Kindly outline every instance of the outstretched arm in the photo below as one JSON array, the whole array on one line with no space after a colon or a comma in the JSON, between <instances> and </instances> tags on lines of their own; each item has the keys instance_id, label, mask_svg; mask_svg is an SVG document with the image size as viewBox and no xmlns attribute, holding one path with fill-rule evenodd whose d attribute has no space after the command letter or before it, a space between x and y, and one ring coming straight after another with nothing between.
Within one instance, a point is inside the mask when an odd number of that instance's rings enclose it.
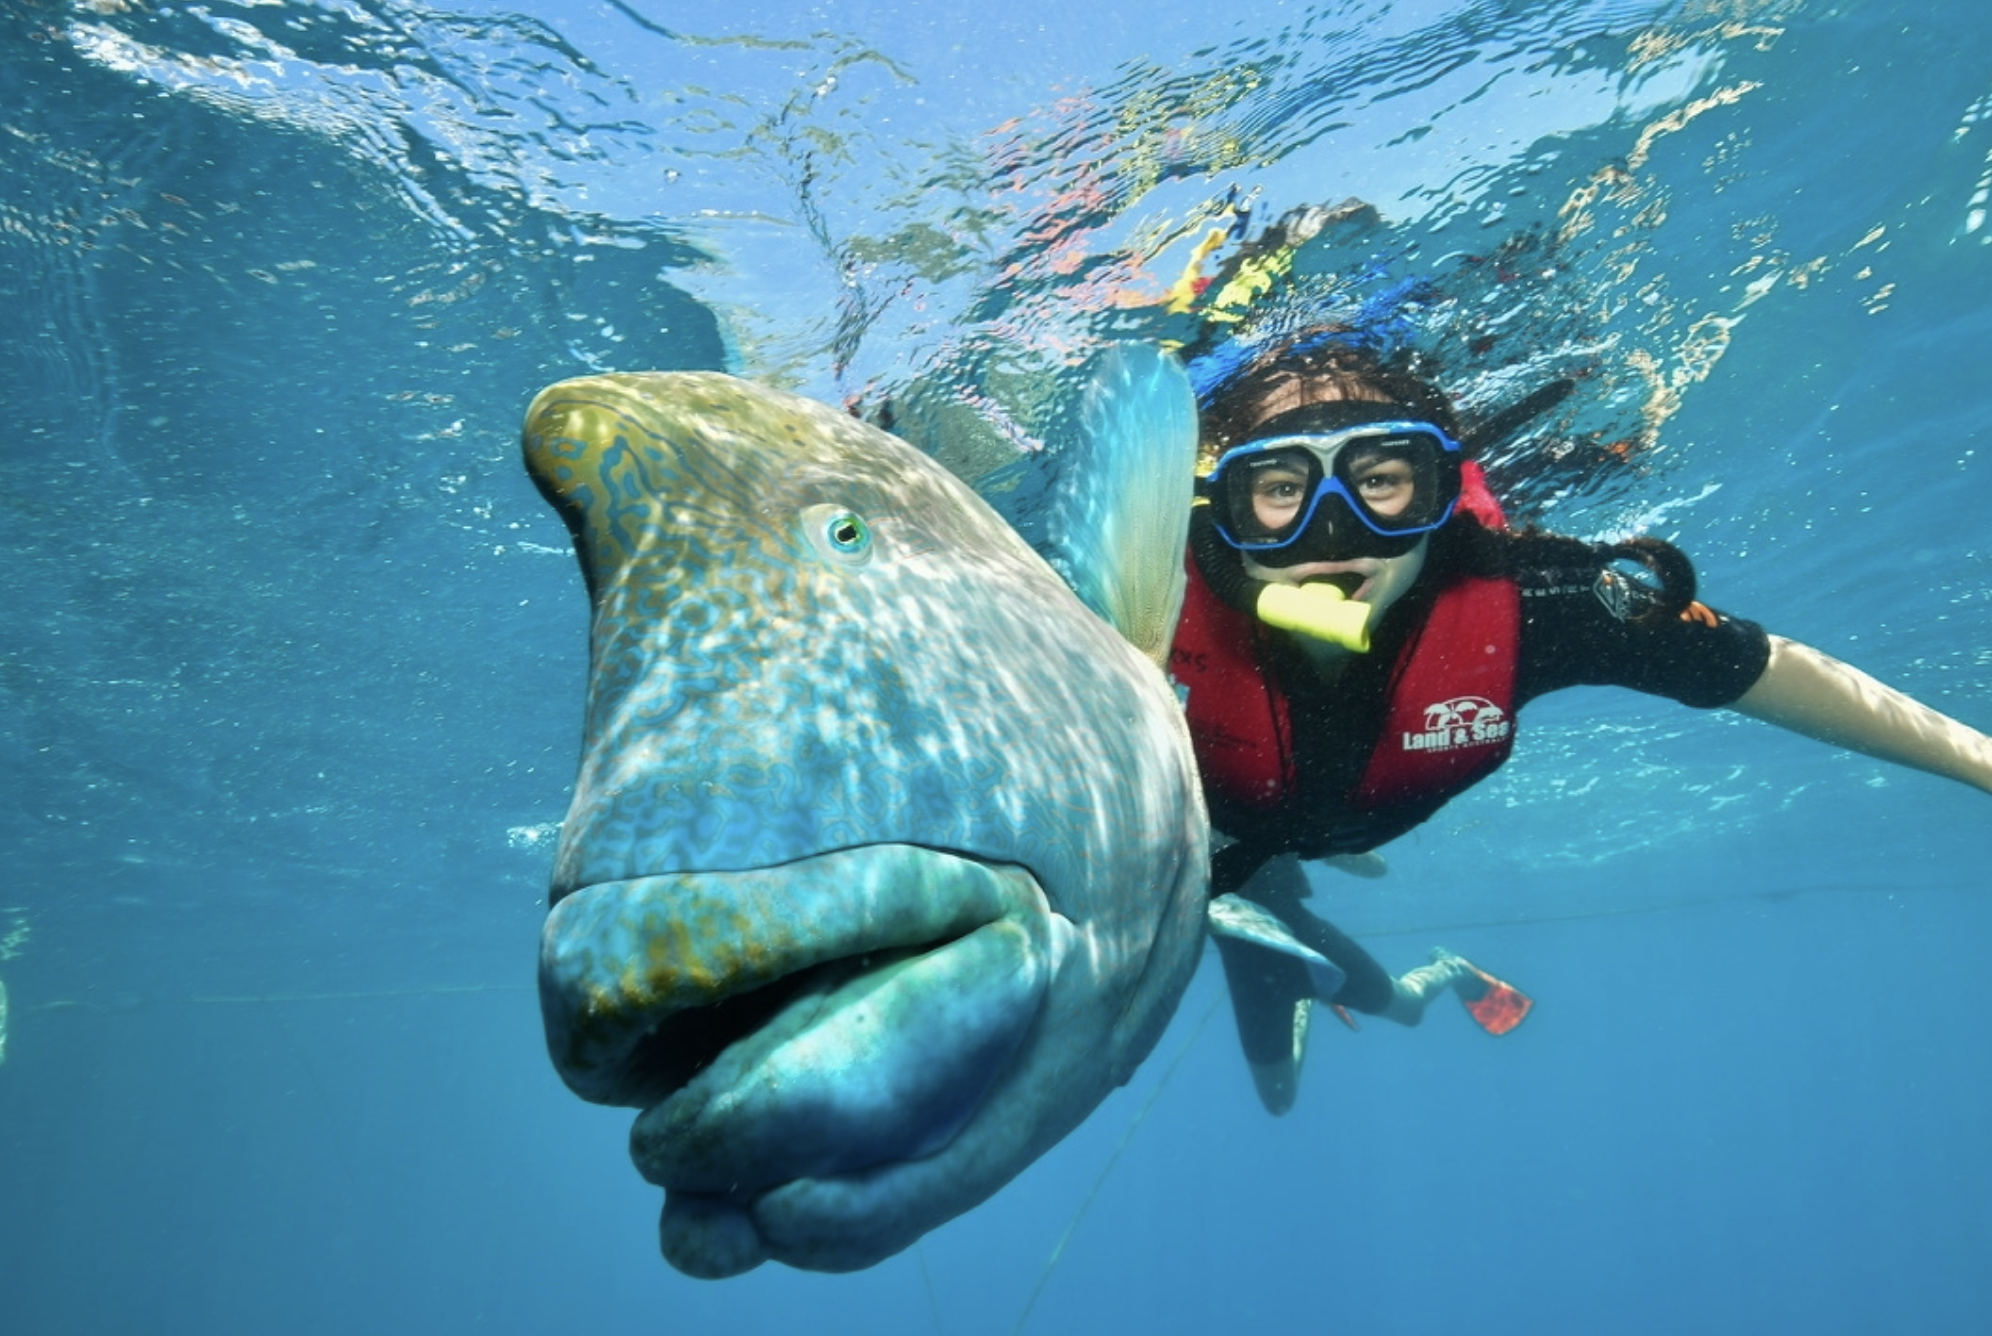
<instances>
[{"instance_id":1,"label":"outstretched arm","mask_svg":"<svg viewBox=\"0 0 1992 1336\"><path fill-rule=\"evenodd\" d=\"M1798 642L1772 635L1770 660L1756 683L1730 707L1742 713L1828 743L1888 761L1944 776L1992 793L1992 738L1944 715L1883 684L1855 668Z\"/></svg>"}]
</instances>

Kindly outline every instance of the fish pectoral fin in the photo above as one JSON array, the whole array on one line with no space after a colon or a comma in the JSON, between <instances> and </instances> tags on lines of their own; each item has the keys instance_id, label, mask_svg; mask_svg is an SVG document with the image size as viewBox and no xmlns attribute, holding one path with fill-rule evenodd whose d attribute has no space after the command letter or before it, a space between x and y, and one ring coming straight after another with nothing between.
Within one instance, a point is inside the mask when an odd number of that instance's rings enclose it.
<instances>
[{"instance_id":1,"label":"fish pectoral fin","mask_svg":"<svg viewBox=\"0 0 1992 1336\"><path fill-rule=\"evenodd\" d=\"M1160 666L1166 662L1185 587L1184 553L1193 493L1198 430L1195 397L1186 372L1172 355L1142 344L1112 345L1094 361L1079 401L1077 438L1070 445L1048 506L1046 556L1082 601Z\"/></svg>"}]
</instances>

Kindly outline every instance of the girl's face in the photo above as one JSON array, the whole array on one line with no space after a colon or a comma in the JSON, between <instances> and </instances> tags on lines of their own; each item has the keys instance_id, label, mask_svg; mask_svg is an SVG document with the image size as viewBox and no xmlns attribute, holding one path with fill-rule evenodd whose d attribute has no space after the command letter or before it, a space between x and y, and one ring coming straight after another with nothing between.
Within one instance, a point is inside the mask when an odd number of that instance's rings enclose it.
<instances>
[{"instance_id":1,"label":"girl's face","mask_svg":"<svg viewBox=\"0 0 1992 1336\"><path fill-rule=\"evenodd\" d=\"M1313 579L1332 579L1346 587L1351 599L1372 605L1377 616L1412 587L1422 570L1428 544L1422 539L1413 550L1398 557L1298 564L1273 569L1246 558L1247 572L1258 579L1298 584ZM1254 427L1292 409L1323 403L1350 401L1391 403L1389 395L1353 377L1291 378L1272 387L1251 419ZM1386 516L1398 514L1414 499L1414 479L1410 464L1378 453L1372 460L1352 460L1351 479L1375 514ZM1291 522L1306 503L1304 469L1268 467L1255 476L1252 497L1253 516L1271 533Z\"/></svg>"}]
</instances>

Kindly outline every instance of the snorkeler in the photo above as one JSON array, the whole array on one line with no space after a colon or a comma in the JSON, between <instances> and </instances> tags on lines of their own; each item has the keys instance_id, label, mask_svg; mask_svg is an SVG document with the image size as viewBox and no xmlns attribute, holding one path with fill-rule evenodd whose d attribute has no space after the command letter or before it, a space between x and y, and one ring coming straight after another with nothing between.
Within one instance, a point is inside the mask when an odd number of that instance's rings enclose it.
<instances>
[{"instance_id":1,"label":"snorkeler","mask_svg":"<svg viewBox=\"0 0 1992 1336\"><path fill-rule=\"evenodd\" d=\"M1527 1015L1526 996L1448 952L1394 979L1368 952L1301 904L1310 892L1298 860L1351 860L1416 827L1505 762L1514 743L1516 712L1540 694L1575 685L1620 685L1703 708L1724 707L1876 757L1992 790L1992 740L1832 658L1697 602L1693 566L1675 546L1650 538L1602 545L1536 531L1507 531L1472 454L1518 426L1513 409L1465 431L1439 389L1332 330L1276 343L1204 395L1200 430L1217 462L1199 486L1190 532L1187 597L1172 651L1214 825L1230 841L1214 855L1211 894L1243 893L1347 974L1327 1005L1416 1025L1435 995L1454 990L1485 1029L1502 1034ZM1314 989L1300 963L1237 938L1217 937L1241 1036L1262 1101L1275 1114L1292 1106ZM1534 395L1539 411L1561 395Z\"/></svg>"}]
</instances>

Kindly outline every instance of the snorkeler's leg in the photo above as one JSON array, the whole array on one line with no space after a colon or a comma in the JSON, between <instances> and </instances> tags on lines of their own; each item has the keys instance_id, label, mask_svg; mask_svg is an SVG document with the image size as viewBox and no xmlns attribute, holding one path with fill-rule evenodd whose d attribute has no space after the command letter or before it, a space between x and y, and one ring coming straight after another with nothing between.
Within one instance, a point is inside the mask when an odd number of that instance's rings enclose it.
<instances>
[{"instance_id":1,"label":"snorkeler's leg","mask_svg":"<svg viewBox=\"0 0 1992 1336\"><path fill-rule=\"evenodd\" d=\"M1214 936L1226 978L1240 1042L1258 1094L1267 1111L1278 1117L1294 1106L1304 1056L1314 991L1306 967L1297 959L1236 938Z\"/></svg>"},{"instance_id":2,"label":"snorkeler's leg","mask_svg":"<svg viewBox=\"0 0 1992 1336\"><path fill-rule=\"evenodd\" d=\"M1308 911L1301 902L1312 893L1299 860L1287 854L1265 863L1240 891L1242 896L1264 906L1284 923L1300 943L1323 955L1344 971L1347 979L1334 997L1319 1000L1367 1014L1387 1015L1395 991L1394 980L1375 958L1352 939L1331 924Z\"/></svg>"},{"instance_id":3,"label":"snorkeler's leg","mask_svg":"<svg viewBox=\"0 0 1992 1336\"><path fill-rule=\"evenodd\" d=\"M1326 1002L1409 1026L1419 1025L1429 1001L1443 991L1454 991L1476 1023L1493 1034L1503 1034L1520 1024L1534 1003L1526 994L1462 958L1442 950L1434 951L1432 962L1395 979L1359 944L1331 924L1313 915L1300 902L1312 893L1298 860L1288 856L1266 862L1239 893L1277 915L1298 941L1332 961L1348 976L1342 988Z\"/></svg>"},{"instance_id":4,"label":"snorkeler's leg","mask_svg":"<svg viewBox=\"0 0 1992 1336\"><path fill-rule=\"evenodd\" d=\"M1395 980L1393 996L1384 1014L1389 1018L1407 1026L1415 1026L1421 1023L1427 1004L1442 992L1455 989L1469 980L1478 981L1478 971L1462 958L1440 949L1435 949L1431 963L1412 969Z\"/></svg>"},{"instance_id":5,"label":"snorkeler's leg","mask_svg":"<svg viewBox=\"0 0 1992 1336\"><path fill-rule=\"evenodd\" d=\"M1431 963L1407 972L1396 980L1394 996L1384 1015L1410 1027L1419 1024L1429 1001L1443 991L1454 991L1476 1023L1493 1035L1505 1034L1520 1024L1532 1008L1534 1000L1520 990L1442 948L1433 949Z\"/></svg>"},{"instance_id":6,"label":"snorkeler's leg","mask_svg":"<svg viewBox=\"0 0 1992 1336\"><path fill-rule=\"evenodd\" d=\"M1798 642L1772 635L1770 660L1757 682L1729 708L1836 746L1950 778L1992 793L1992 738L1923 704L1844 663Z\"/></svg>"}]
</instances>

